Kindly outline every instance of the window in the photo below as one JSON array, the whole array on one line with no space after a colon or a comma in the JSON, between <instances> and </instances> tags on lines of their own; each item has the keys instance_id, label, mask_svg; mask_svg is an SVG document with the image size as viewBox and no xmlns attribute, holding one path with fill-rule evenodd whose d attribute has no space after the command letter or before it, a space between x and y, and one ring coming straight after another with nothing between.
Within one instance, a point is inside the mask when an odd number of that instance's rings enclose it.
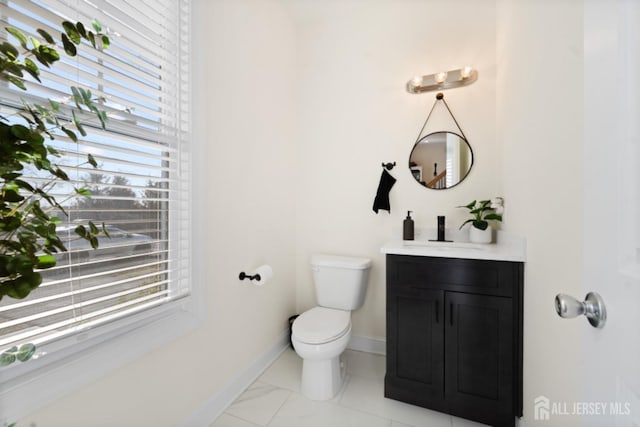
<instances>
[{"instance_id":1,"label":"window","mask_svg":"<svg viewBox=\"0 0 640 427\"><path fill-rule=\"evenodd\" d=\"M98 336L165 311L189 294L190 158L188 148L189 120L189 2L185 0L0 0L1 27L12 26L29 35L35 35L38 27L57 35L62 21L90 23L95 18L107 29L111 43L107 50L96 50L83 45L75 58L64 57L50 69L41 66L43 83L29 82L27 93L4 83L0 88L0 114L6 117L15 114L25 100L46 105L49 99L60 101L69 94L69 86L80 86L105 99L108 118L106 131L97 123L84 123L88 134L76 143L62 133L50 144L64 155L59 162L75 184L85 182L93 194L90 199L74 199L64 204L69 215L57 229L64 235L68 252L59 254L56 267L43 271L44 283L24 300L3 299L0 303L0 351L30 341L40 349L69 347L64 343L80 332ZM105 224L110 236L99 238L99 249L93 250L82 240L74 239L73 227L89 221ZM60 185L54 189L61 199L72 191L70 186ZM89 152L98 162L98 169L83 164ZM37 185L43 179L31 170L31 181Z\"/></svg>"}]
</instances>

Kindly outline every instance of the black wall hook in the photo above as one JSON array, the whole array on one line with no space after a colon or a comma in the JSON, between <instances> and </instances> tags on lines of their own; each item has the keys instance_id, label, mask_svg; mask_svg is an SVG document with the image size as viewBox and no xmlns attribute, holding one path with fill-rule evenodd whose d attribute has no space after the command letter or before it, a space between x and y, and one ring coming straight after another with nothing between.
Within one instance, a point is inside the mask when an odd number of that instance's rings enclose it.
<instances>
[{"instance_id":1,"label":"black wall hook","mask_svg":"<svg viewBox=\"0 0 640 427\"><path fill-rule=\"evenodd\" d=\"M261 279L261 278L260 274L256 274L252 276L251 275L247 275L245 272L241 272L239 275L239 279L242 280L248 279L249 280L256 280L260 281Z\"/></svg>"},{"instance_id":2,"label":"black wall hook","mask_svg":"<svg viewBox=\"0 0 640 427\"><path fill-rule=\"evenodd\" d=\"M390 171L391 170L396 166L396 162L390 163L392 162L387 162L389 163L382 163L382 167L383 167Z\"/></svg>"}]
</instances>

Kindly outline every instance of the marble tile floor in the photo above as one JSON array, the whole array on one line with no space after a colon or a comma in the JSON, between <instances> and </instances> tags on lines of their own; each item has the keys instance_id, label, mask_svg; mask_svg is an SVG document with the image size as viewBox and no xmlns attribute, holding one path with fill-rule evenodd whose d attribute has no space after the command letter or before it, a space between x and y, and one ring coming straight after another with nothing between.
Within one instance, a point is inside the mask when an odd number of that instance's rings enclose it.
<instances>
[{"instance_id":1,"label":"marble tile floor","mask_svg":"<svg viewBox=\"0 0 640 427\"><path fill-rule=\"evenodd\" d=\"M343 354L343 359L346 363L347 373L343 387L336 397L330 401L318 402L307 399L300 393L300 378L302 361L292 349L287 349L225 412L212 423L209 427L480 427L485 425L385 398L383 392L383 383L385 370L385 356L349 350Z\"/></svg>"}]
</instances>

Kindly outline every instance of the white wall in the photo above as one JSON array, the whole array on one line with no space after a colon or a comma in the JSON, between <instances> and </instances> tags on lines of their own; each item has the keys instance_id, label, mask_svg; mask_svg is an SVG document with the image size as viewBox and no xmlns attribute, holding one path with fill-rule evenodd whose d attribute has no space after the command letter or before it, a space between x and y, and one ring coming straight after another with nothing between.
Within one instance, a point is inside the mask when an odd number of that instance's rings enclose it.
<instances>
[{"instance_id":1,"label":"white wall","mask_svg":"<svg viewBox=\"0 0 640 427\"><path fill-rule=\"evenodd\" d=\"M582 2L565 0L554 2L498 0L497 87L497 129L504 148L503 176L506 211L504 229L527 238L527 262L525 268L524 321L524 425L536 425L533 419L534 399L542 394L552 401L573 402L579 397L581 336L585 326L583 321L573 322L561 319L554 313L554 295L561 292L579 297L583 296L581 280L582 260L582 219L583 193L582 176L583 82L583 53ZM578 418L562 417L562 426L578 425ZM540 421L538 425L548 425L550 421Z\"/></svg>"},{"instance_id":2,"label":"white wall","mask_svg":"<svg viewBox=\"0 0 640 427\"><path fill-rule=\"evenodd\" d=\"M384 258L378 250L386 240L402 237L401 226L407 210L413 210L416 226L435 228L437 215L447 215L447 227L458 228L465 212L454 207L475 200L502 195L501 157L503 152L496 137L495 116L495 44L495 1L458 1L454 6L450 0L419 1L415 0L384 1L380 0L289 0L289 4L296 26L297 51L300 88L298 100L297 277L297 309L302 311L315 304L308 259L312 253L321 252L370 257L374 262L364 307L353 314L353 334L380 337L385 336L385 313ZM475 164L467 180L453 189L445 191L426 190L411 177L408 167L408 159L421 127L435 100L435 93L416 95L407 93L404 84L414 76L459 68L470 64L479 70L479 80L469 87L446 91L445 98L473 148ZM382 169L381 162L397 162L391 174L398 179L391 192L391 215L382 210L377 216L372 207Z\"/></svg>"},{"instance_id":3,"label":"white wall","mask_svg":"<svg viewBox=\"0 0 640 427\"><path fill-rule=\"evenodd\" d=\"M206 208L205 223L195 224L201 239L194 243L205 252L203 269L206 313L202 326L190 334L122 368L105 378L56 402L19 422L19 426L177 426L241 372L274 342L288 326L286 320L294 310L294 184L295 74L292 26L281 5L273 1L209 1L194 1L194 75L195 154L207 170L195 171L205 182L203 194L194 194L196 205ZM238 273L264 263L272 264L274 279L261 289L237 280Z\"/></svg>"}]
</instances>

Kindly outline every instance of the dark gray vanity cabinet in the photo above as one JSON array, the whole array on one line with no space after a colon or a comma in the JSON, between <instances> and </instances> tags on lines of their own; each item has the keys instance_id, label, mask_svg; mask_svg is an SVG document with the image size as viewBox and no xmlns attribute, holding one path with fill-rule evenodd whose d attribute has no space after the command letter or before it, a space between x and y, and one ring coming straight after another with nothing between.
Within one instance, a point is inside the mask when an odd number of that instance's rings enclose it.
<instances>
[{"instance_id":1,"label":"dark gray vanity cabinet","mask_svg":"<svg viewBox=\"0 0 640 427\"><path fill-rule=\"evenodd\" d=\"M385 378L385 396L394 399L495 426L514 426L516 416L522 416L522 305L523 263L518 262L397 255L387 255L387 370Z\"/></svg>"}]
</instances>

